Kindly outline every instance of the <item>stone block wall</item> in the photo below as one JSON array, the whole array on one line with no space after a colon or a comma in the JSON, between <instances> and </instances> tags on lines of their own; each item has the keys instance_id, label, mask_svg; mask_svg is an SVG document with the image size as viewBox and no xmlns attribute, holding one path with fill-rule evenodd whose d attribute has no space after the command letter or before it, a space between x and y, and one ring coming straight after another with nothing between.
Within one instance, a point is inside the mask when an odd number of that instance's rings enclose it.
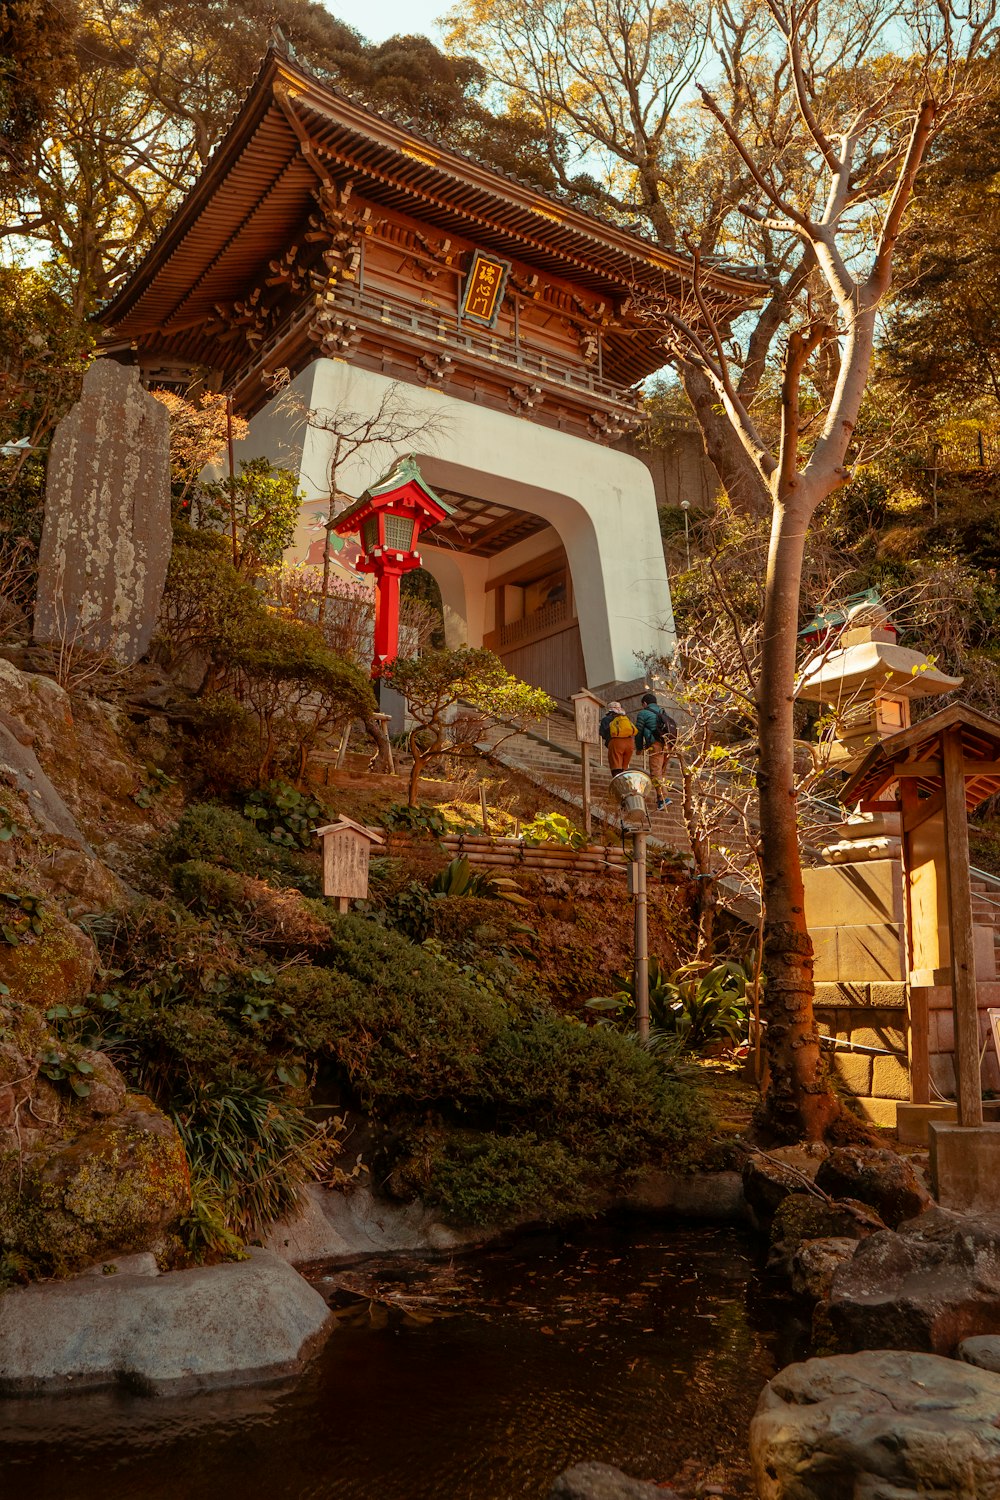
<instances>
[{"instance_id":1,"label":"stone block wall","mask_svg":"<svg viewBox=\"0 0 1000 1500\"><path fill-rule=\"evenodd\" d=\"M830 1066L845 1092L856 1100L861 1110L877 1124L895 1125L895 1102L909 1100L909 1070L907 1062L907 986L902 982L827 982L817 982L815 1002L817 1022L821 1034L861 1046L878 1048L894 1055L878 1056L841 1051L830 1054Z\"/></svg>"}]
</instances>

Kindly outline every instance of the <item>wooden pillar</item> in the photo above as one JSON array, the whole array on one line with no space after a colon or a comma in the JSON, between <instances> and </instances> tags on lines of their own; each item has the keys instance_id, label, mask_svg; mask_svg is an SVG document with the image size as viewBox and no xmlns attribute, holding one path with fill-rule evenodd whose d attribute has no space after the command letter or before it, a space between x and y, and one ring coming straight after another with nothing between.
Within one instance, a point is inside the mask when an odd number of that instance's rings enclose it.
<instances>
[{"instance_id":1,"label":"wooden pillar","mask_svg":"<svg viewBox=\"0 0 1000 1500\"><path fill-rule=\"evenodd\" d=\"M912 880L910 864L911 835L907 830L907 816L919 810L918 788L910 778L902 778L898 785L901 804L901 843L904 917L905 972L908 977L907 992L908 1021L907 1046L910 1080L910 1103L930 1104L929 1031L929 997L926 989L912 983L912 974L916 966L913 935L914 921L912 895Z\"/></svg>"},{"instance_id":2,"label":"wooden pillar","mask_svg":"<svg viewBox=\"0 0 1000 1500\"><path fill-rule=\"evenodd\" d=\"M967 816L961 730L945 730L941 737L944 804L945 851L951 943L952 996L955 1037L955 1066L959 1125L972 1126L983 1124L978 1016Z\"/></svg>"},{"instance_id":3,"label":"wooden pillar","mask_svg":"<svg viewBox=\"0 0 1000 1500\"><path fill-rule=\"evenodd\" d=\"M583 821L585 833L589 836L592 830L591 797L590 745L584 741L581 745Z\"/></svg>"}]
</instances>

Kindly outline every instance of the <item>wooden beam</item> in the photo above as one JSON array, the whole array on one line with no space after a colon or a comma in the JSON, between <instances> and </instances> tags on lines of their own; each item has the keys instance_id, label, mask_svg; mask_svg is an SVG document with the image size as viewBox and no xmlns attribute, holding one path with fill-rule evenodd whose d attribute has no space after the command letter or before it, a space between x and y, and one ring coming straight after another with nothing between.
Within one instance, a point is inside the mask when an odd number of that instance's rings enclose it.
<instances>
[{"instance_id":1,"label":"wooden beam","mask_svg":"<svg viewBox=\"0 0 1000 1500\"><path fill-rule=\"evenodd\" d=\"M907 800L904 796L903 829L905 833L910 833L919 827L928 819L940 811L944 803L943 791L938 791L932 797L918 800L911 807L907 807Z\"/></svg>"},{"instance_id":2,"label":"wooden beam","mask_svg":"<svg viewBox=\"0 0 1000 1500\"><path fill-rule=\"evenodd\" d=\"M963 765L964 775L968 778L1000 775L1000 761L975 761L965 760Z\"/></svg>"},{"instance_id":3,"label":"wooden beam","mask_svg":"<svg viewBox=\"0 0 1000 1500\"><path fill-rule=\"evenodd\" d=\"M978 1016L968 833L961 735L960 729L950 729L942 735L944 794L944 838L951 947L952 995L955 1035L954 1051L958 1106L958 1123L963 1126L977 1126L983 1123Z\"/></svg>"},{"instance_id":4,"label":"wooden beam","mask_svg":"<svg viewBox=\"0 0 1000 1500\"><path fill-rule=\"evenodd\" d=\"M942 773L942 762L938 760L921 761L893 763L892 768L894 775L899 778L928 777L940 777Z\"/></svg>"},{"instance_id":5,"label":"wooden beam","mask_svg":"<svg viewBox=\"0 0 1000 1500\"><path fill-rule=\"evenodd\" d=\"M901 805L900 801L893 801L886 799L876 799L872 800L862 800L859 804L859 810L863 812L873 812L896 813L900 811Z\"/></svg>"}]
</instances>

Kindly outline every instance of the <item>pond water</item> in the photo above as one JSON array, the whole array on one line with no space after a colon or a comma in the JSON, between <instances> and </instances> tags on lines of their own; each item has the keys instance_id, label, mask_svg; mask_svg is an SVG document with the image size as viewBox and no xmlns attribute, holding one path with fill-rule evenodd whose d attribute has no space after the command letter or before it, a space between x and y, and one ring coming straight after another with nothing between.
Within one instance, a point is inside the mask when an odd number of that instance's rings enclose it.
<instances>
[{"instance_id":1,"label":"pond water","mask_svg":"<svg viewBox=\"0 0 1000 1500\"><path fill-rule=\"evenodd\" d=\"M381 1263L315 1280L337 1310L338 1327L305 1377L292 1385L206 1393L188 1398L148 1399L119 1392L0 1402L0 1492L29 1494L33 1500L279 1500L543 1500L556 1474L571 1462L594 1458L650 1479L716 1482L727 1496L749 1496L746 1432L762 1386L775 1370L797 1355L785 1305L770 1301L749 1241L735 1230L638 1229L634 1226L528 1240L518 1247L448 1263Z\"/></svg>"}]
</instances>

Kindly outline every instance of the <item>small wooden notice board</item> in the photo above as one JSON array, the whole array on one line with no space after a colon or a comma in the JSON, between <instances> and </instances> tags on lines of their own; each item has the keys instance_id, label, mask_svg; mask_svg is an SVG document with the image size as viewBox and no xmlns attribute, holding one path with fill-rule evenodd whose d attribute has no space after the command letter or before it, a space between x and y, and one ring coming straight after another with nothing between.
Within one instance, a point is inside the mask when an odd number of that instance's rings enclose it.
<instances>
[{"instance_id":1,"label":"small wooden notice board","mask_svg":"<svg viewBox=\"0 0 1000 1500\"><path fill-rule=\"evenodd\" d=\"M342 815L335 823L318 828L315 833L322 838L323 856L323 896L336 898L340 912L347 912L349 900L366 898L368 893L370 852L373 845L380 846L385 843L382 835Z\"/></svg>"}]
</instances>

